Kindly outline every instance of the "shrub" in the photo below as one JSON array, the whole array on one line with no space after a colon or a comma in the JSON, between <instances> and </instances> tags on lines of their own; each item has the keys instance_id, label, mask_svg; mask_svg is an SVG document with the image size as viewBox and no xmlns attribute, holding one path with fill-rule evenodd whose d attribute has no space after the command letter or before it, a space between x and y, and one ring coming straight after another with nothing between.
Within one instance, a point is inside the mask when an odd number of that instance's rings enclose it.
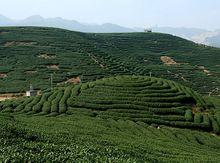
<instances>
[{"instance_id":1,"label":"shrub","mask_svg":"<svg viewBox=\"0 0 220 163\"><path fill-rule=\"evenodd\" d=\"M219 134L220 132L220 128L217 122L213 116L210 116L212 126L214 133Z\"/></svg>"},{"instance_id":2,"label":"shrub","mask_svg":"<svg viewBox=\"0 0 220 163\"><path fill-rule=\"evenodd\" d=\"M75 86L73 89L72 87L71 95L67 100L66 104L67 102L67 106L74 106L75 97L79 94L80 89L81 85L79 85Z\"/></svg>"},{"instance_id":3,"label":"shrub","mask_svg":"<svg viewBox=\"0 0 220 163\"><path fill-rule=\"evenodd\" d=\"M63 95L63 92L59 92L57 95L57 96L51 103L51 112L59 112L59 103Z\"/></svg>"},{"instance_id":4,"label":"shrub","mask_svg":"<svg viewBox=\"0 0 220 163\"><path fill-rule=\"evenodd\" d=\"M220 126L220 111L218 111L215 115L218 123Z\"/></svg>"},{"instance_id":5,"label":"shrub","mask_svg":"<svg viewBox=\"0 0 220 163\"><path fill-rule=\"evenodd\" d=\"M32 111L32 107L38 103L40 101L41 97L42 96L37 96L33 98L35 99L34 100L30 102L30 103L26 105L23 111L23 112L27 112Z\"/></svg>"},{"instance_id":6,"label":"shrub","mask_svg":"<svg viewBox=\"0 0 220 163\"><path fill-rule=\"evenodd\" d=\"M44 93L42 96L40 102L39 100L39 104L38 102L33 108L33 111L36 113L38 113L42 111L42 108L44 103L48 98L51 94L52 93Z\"/></svg>"},{"instance_id":7,"label":"shrub","mask_svg":"<svg viewBox=\"0 0 220 163\"><path fill-rule=\"evenodd\" d=\"M42 109L43 112L46 113L50 113L51 109L51 102L49 101L45 101L47 102L44 102Z\"/></svg>"},{"instance_id":8,"label":"shrub","mask_svg":"<svg viewBox=\"0 0 220 163\"><path fill-rule=\"evenodd\" d=\"M12 113L13 111L14 110L10 107L5 108L2 112L5 113Z\"/></svg>"},{"instance_id":9,"label":"shrub","mask_svg":"<svg viewBox=\"0 0 220 163\"><path fill-rule=\"evenodd\" d=\"M64 94L59 103L59 113L65 113L67 111L67 107L66 102L67 100L70 96L72 88L72 86L70 86L65 89Z\"/></svg>"},{"instance_id":10,"label":"shrub","mask_svg":"<svg viewBox=\"0 0 220 163\"><path fill-rule=\"evenodd\" d=\"M193 117L192 110L186 110L185 115L186 121L192 122L193 121Z\"/></svg>"},{"instance_id":11,"label":"shrub","mask_svg":"<svg viewBox=\"0 0 220 163\"><path fill-rule=\"evenodd\" d=\"M41 112L42 108L42 104L40 103L36 104L33 108L33 111L36 113Z\"/></svg>"},{"instance_id":12,"label":"shrub","mask_svg":"<svg viewBox=\"0 0 220 163\"><path fill-rule=\"evenodd\" d=\"M27 97L29 98L25 98L24 102L16 107L15 110L15 112L18 112L24 109L26 105L29 105L27 104L31 103L34 98L32 97Z\"/></svg>"},{"instance_id":13,"label":"shrub","mask_svg":"<svg viewBox=\"0 0 220 163\"><path fill-rule=\"evenodd\" d=\"M203 123L209 125L207 126L211 126L211 122L209 116L205 114L203 116Z\"/></svg>"},{"instance_id":14,"label":"shrub","mask_svg":"<svg viewBox=\"0 0 220 163\"><path fill-rule=\"evenodd\" d=\"M203 115L199 113L198 113L196 114L195 114L194 118L194 122L197 123L201 123L203 119Z\"/></svg>"}]
</instances>

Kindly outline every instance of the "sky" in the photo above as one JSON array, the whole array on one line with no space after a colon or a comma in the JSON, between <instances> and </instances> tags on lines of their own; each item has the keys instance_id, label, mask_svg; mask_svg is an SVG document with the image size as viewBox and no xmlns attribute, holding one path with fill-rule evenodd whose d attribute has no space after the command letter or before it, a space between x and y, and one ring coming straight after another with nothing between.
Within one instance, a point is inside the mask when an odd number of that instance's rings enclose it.
<instances>
[{"instance_id":1,"label":"sky","mask_svg":"<svg viewBox=\"0 0 220 163\"><path fill-rule=\"evenodd\" d=\"M190 27L207 29L211 30L220 29L220 0L0 0L0 14L10 18L19 20L34 15L40 15L46 18L56 17L60 17L71 20L76 20L80 22L100 24L107 23L112 23L128 27L150 27L159 26L182 27Z\"/></svg>"}]
</instances>

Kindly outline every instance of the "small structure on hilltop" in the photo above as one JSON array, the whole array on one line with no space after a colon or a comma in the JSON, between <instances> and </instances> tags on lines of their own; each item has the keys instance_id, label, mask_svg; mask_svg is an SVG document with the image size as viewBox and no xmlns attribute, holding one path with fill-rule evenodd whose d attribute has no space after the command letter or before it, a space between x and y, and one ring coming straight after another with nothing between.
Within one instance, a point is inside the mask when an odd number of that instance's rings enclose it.
<instances>
[{"instance_id":1,"label":"small structure on hilltop","mask_svg":"<svg viewBox=\"0 0 220 163\"><path fill-rule=\"evenodd\" d=\"M144 32L148 33L152 33L152 29L151 28L147 28L143 30L145 31Z\"/></svg>"},{"instance_id":2,"label":"small structure on hilltop","mask_svg":"<svg viewBox=\"0 0 220 163\"><path fill-rule=\"evenodd\" d=\"M27 97L36 96L37 95L37 91L33 89L33 87L31 83L30 86L30 90L26 91L26 95Z\"/></svg>"}]
</instances>

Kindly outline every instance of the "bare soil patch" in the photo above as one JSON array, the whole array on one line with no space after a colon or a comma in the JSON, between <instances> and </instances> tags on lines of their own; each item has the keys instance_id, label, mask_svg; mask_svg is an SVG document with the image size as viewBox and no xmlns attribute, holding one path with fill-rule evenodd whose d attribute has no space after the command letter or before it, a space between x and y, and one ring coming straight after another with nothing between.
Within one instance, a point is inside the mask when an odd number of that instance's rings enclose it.
<instances>
[{"instance_id":1,"label":"bare soil patch","mask_svg":"<svg viewBox=\"0 0 220 163\"><path fill-rule=\"evenodd\" d=\"M81 83L81 81L80 77L75 77L77 78L72 78L68 79L65 83L70 83L77 84Z\"/></svg>"},{"instance_id":2,"label":"bare soil patch","mask_svg":"<svg viewBox=\"0 0 220 163\"><path fill-rule=\"evenodd\" d=\"M160 58L162 62L166 65L179 65L179 63L178 63L171 58L167 56L161 56Z\"/></svg>"},{"instance_id":3,"label":"bare soil patch","mask_svg":"<svg viewBox=\"0 0 220 163\"><path fill-rule=\"evenodd\" d=\"M46 54L41 54L37 57L39 58L48 59L52 59L56 58L56 55L52 54L48 54L44 53Z\"/></svg>"},{"instance_id":4,"label":"bare soil patch","mask_svg":"<svg viewBox=\"0 0 220 163\"><path fill-rule=\"evenodd\" d=\"M59 65L48 65L47 67L48 69L59 70Z\"/></svg>"},{"instance_id":5,"label":"bare soil patch","mask_svg":"<svg viewBox=\"0 0 220 163\"><path fill-rule=\"evenodd\" d=\"M5 94L0 94L0 101L3 101L11 99L15 99L19 97L21 97L25 95L24 93L9 93Z\"/></svg>"},{"instance_id":6,"label":"bare soil patch","mask_svg":"<svg viewBox=\"0 0 220 163\"><path fill-rule=\"evenodd\" d=\"M10 32L3 31L0 31L0 35L6 34Z\"/></svg>"},{"instance_id":7,"label":"bare soil patch","mask_svg":"<svg viewBox=\"0 0 220 163\"><path fill-rule=\"evenodd\" d=\"M6 47L17 46L27 46L34 45L37 43L35 42L22 42L13 41L9 42L7 42L3 45Z\"/></svg>"},{"instance_id":8,"label":"bare soil patch","mask_svg":"<svg viewBox=\"0 0 220 163\"><path fill-rule=\"evenodd\" d=\"M205 66L198 66L198 69L202 70L207 76L211 76L212 75L210 71L205 68Z\"/></svg>"},{"instance_id":9,"label":"bare soil patch","mask_svg":"<svg viewBox=\"0 0 220 163\"><path fill-rule=\"evenodd\" d=\"M27 71L24 73L29 74L34 74L38 72L36 71Z\"/></svg>"},{"instance_id":10,"label":"bare soil patch","mask_svg":"<svg viewBox=\"0 0 220 163\"><path fill-rule=\"evenodd\" d=\"M81 82L81 81L80 77L75 77L68 79L68 80L58 84L58 85L70 83L68 84L80 84Z\"/></svg>"},{"instance_id":11,"label":"bare soil patch","mask_svg":"<svg viewBox=\"0 0 220 163\"><path fill-rule=\"evenodd\" d=\"M0 74L0 78L6 78L7 76L7 74L1 73Z\"/></svg>"}]
</instances>

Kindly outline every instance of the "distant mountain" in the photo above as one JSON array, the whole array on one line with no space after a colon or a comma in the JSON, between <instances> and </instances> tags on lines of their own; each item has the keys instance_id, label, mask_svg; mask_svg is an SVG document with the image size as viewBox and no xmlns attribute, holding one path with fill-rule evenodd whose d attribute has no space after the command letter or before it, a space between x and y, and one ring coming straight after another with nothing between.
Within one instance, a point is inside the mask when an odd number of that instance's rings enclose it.
<instances>
[{"instance_id":1,"label":"distant mountain","mask_svg":"<svg viewBox=\"0 0 220 163\"><path fill-rule=\"evenodd\" d=\"M209 45L216 47L220 47L220 31L215 31L219 33L215 35L216 36L206 38L205 44L206 43Z\"/></svg>"},{"instance_id":2,"label":"distant mountain","mask_svg":"<svg viewBox=\"0 0 220 163\"><path fill-rule=\"evenodd\" d=\"M86 32L105 33L110 33L117 32L115 33L122 32L135 32L135 30L117 25L108 23L101 25L86 24L80 23L76 21L72 20L67 20L59 17L53 18L44 18L38 15L34 15L23 20L11 23L12 24L6 23L2 23L1 26L13 25L14 26L39 26L54 27L71 30L75 31Z\"/></svg>"},{"instance_id":3,"label":"distant mountain","mask_svg":"<svg viewBox=\"0 0 220 163\"><path fill-rule=\"evenodd\" d=\"M196 36L192 37L192 40L195 42L204 44L217 47L220 47L220 31L218 30L219 31L214 31L206 32Z\"/></svg>"},{"instance_id":4,"label":"distant mountain","mask_svg":"<svg viewBox=\"0 0 220 163\"><path fill-rule=\"evenodd\" d=\"M213 31L203 30L205 29L193 28L181 28L163 27L157 27L153 28L153 31L162 33L166 33L178 36L195 42L198 43L207 45L216 47L220 47L220 30Z\"/></svg>"},{"instance_id":5,"label":"distant mountain","mask_svg":"<svg viewBox=\"0 0 220 163\"><path fill-rule=\"evenodd\" d=\"M181 27L181 28L165 27L154 27L153 30L157 32L166 33L175 35L180 36L187 39L191 39L191 37L202 34L203 33L208 32L207 30L195 28L187 28Z\"/></svg>"},{"instance_id":6,"label":"distant mountain","mask_svg":"<svg viewBox=\"0 0 220 163\"><path fill-rule=\"evenodd\" d=\"M130 28L124 27L114 24L108 23L100 25L94 24L87 24L78 22L74 20L67 20L59 17L53 18L44 18L39 15L35 15L19 21L12 20L4 16L0 15L0 26L38 26L53 27L71 30L76 31L91 33L114 33L135 32L142 32L145 30L142 28ZM155 32L166 33L178 36L195 42L204 44L214 46L220 47L220 31L210 31L202 29L194 28L187 28L181 27L183 28L165 27L154 27L151 29Z\"/></svg>"},{"instance_id":7,"label":"distant mountain","mask_svg":"<svg viewBox=\"0 0 220 163\"><path fill-rule=\"evenodd\" d=\"M14 21L2 15L0 15L0 26L6 26L11 25L15 22Z\"/></svg>"}]
</instances>

